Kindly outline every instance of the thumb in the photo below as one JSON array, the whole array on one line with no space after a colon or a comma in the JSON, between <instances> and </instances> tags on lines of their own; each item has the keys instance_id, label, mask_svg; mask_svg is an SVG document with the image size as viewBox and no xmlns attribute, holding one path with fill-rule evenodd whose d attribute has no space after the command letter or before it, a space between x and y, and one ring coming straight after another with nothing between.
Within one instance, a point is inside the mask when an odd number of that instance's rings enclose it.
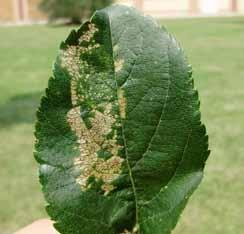
<instances>
[{"instance_id":1,"label":"thumb","mask_svg":"<svg viewBox=\"0 0 244 234\"><path fill-rule=\"evenodd\" d=\"M42 220L35 221L35 222L24 228L20 230L13 234L58 234L56 230L55 230L53 226L53 222L50 220L46 219L42 219Z\"/></svg>"}]
</instances>

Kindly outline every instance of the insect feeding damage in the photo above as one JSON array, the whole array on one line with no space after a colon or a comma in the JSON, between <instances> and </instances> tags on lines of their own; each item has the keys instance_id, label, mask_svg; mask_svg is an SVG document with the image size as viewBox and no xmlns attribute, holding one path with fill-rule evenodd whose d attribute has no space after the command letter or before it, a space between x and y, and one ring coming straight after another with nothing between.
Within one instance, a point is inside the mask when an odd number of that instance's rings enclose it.
<instances>
[{"instance_id":1,"label":"insect feeding damage","mask_svg":"<svg viewBox=\"0 0 244 234\"><path fill-rule=\"evenodd\" d=\"M123 59L119 59L121 60L116 60L115 63L115 71L116 73L120 71L123 67L124 61Z\"/></svg>"},{"instance_id":2,"label":"insect feeding damage","mask_svg":"<svg viewBox=\"0 0 244 234\"><path fill-rule=\"evenodd\" d=\"M68 113L68 122L70 123L71 129L75 132L78 139L80 153L80 157L75 160L75 165L81 169L81 176L76 180L81 186L84 191L88 188L87 181L91 176L95 177L98 181L100 179L104 182L102 186L103 191L108 192L112 191L115 187L110 183L120 175L120 169L123 159L116 155L119 147L116 143L116 139L106 140L103 137L110 133L112 124L114 123L114 119L109 113L109 106L104 114L100 112L96 111L93 119L92 120L92 125L91 129L87 129L86 125L82 120L80 116L80 108L76 107ZM105 144L110 150L113 156L107 160L98 157L97 153Z\"/></svg>"},{"instance_id":3,"label":"insect feeding damage","mask_svg":"<svg viewBox=\"0 0 244 234\"><path fill-rule=\"evenodd\" d=\"M120 49L118 45L116 44L117 45L113 46L114 66L114 69L116 78L116 80L125 63L125 61L124 59L119 57L119 53L118 55ZM120 87L118 87L117 94L118 98L118 102L120 111L120 117L123 119L127 118L126 117L126 99L124 94L124 90Z\"/></svg>"},{"instance_id":4,"label":"insect feeding damage","mask_svg":"<svg viewBox=\"0 0 244 234\"><path fill-rule=\"evenodd\" d=\"M125 230L121 233L119 234L133 234L127 230Z\"/></svg>"},{"instance_id":5,"label":"insect feeding damage","mask_svg":"<svg viewBox=\"0 0 244 234\"><path fill-rule=\"evenodd\" d=\"M118 99L120 111L120 115L122 119L125 119L126 117L126 99L124 94L124 90L120 88L118 90Z\"/></svg>"},{"instance_id":6,"label":"insect feeding damage","mask_svg":"<svg viewBox=\"0 0 244 234\"><path fill-rule=\"evenodd\" d=\"M88 182L90 178L94 178L97 182L102 181L101 189L107 194L115 188L111 183L114 180L120 175L123 159L117 155L121 146L117 144L116 137L116 130L113 138L106 138L112 132L112 128L117 121L116 117L112 113L112 103L102 103L103 111L97 111L96 106L90 111L93 115L89 119L91 126L88 128L81 116L80 106L79 105L86 102L86 97L78 91L77 87L80 81L82 80L86 82L90 75L95 73L95 71L86 72L91 68L86 61L81 59L81 55L86 53L90 54L101 46L94 41L94 35L99 31L94 24L90 23L89 26L89 30L82 35L79 40L80 45L83 41L90 43L87 47L79 45L77 46L69 46L62 52L61 57L62 66L68 71L71 77L71 97L74 108L69 111L67 115L67 120L71 128L75 133L78 139L80 153L80 157L75 159L74 165L81 170L81 174L77 179L77 181L81 186L84 191L90 187ZM98 152L105 149L112 155L107 160L98 156ZM90 77L95 79L97 77Z\"/></svg>"}]
</instances>

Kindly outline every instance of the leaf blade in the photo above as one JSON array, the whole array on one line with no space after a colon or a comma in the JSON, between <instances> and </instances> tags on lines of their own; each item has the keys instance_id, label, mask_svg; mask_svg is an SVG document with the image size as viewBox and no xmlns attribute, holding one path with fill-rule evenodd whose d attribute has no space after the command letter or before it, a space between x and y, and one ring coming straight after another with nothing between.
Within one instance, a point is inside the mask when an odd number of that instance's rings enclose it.
<instances>
[{"instance_id":1,"label":"leaf blade","mask_svg":"<svg viewBox=\"0 0 244 234\"><path fill-rule=\"evenodd\" d=\"M47 95L43 99L38 113L36 155L37 160L41 165L40 176L45 196L49 204L48 211L51 217L57 222L55 226L62 233L124 233L128 232L144 234L171 233L190 195L200 182L204 165L209 153L205 129L200 120L198 93L194 90L190 70L182 49L175 40L166 30L161 28L151 19L130 8L119 6L114 6L97 12L90 22L85 23L77 32L73 31L61 47L61 54L58 59L54 70L55 78L50 80ZM75 121L70 125L68 119L71 110L76 112ZM92 150L87 156L82 156L86 150ZM179 196L174 196L175 191L179 192ZM119 165L115 171L114 163ZM84 173L89 170L89 177ZM89 203L94 203L91 208ZM92 143L80 143L84 141Z\"/></svg>"}]
</instances>

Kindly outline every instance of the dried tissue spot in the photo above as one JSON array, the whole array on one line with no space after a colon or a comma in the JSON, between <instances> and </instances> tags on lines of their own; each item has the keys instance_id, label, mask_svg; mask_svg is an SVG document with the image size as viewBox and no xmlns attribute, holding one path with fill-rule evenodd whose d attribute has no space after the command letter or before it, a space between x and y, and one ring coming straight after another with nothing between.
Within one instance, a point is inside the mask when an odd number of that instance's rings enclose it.
<instances>
[{"instance_id":1,"label":"dried tissue spot","mask_svg":"<svg viewBox=\"0 0 244 234\"><path fill-rule=\"evenodd\" d=\"M113 51L115 53L119 50L119 46L116 44L115 46L114 44Z\"/></svg>"},{"instance_id":2,"label":"dried tissue spot","mask_svg":"<svg viewBox=\"0 0 244 234\"><path fill-rule=\"evenodd\" d=\"M103 182L102 189L107 193L114 189L113 185L110 183L119 176L123 159L118 156L118 151L120 147L116 141L116 136L112 139L106 139L106 135L112 131L112 127L115 122L115 118L111 114L112 105L106 105L104 113L94 111L94 116L91 120L92 127L88 129L83 121L82 121L79 107L72 108L67 115L67 120L70 125L72 130L76 133L78 140L80 153L80 157L75 160L74 164L81 169L81 175L77 179L77 181L81 186L84 191L88 188L87 181L89 177L94 176L97 180L101 179ZM61 55L62 66L67 69L72 78L71 83L72 104L75 106L86 99L85 97L78 94L77 91L77 82L81 79L85 79L88 74L86 73L88 66L87 62L81 60L80 58L82 53L88 53L92 50L100 46L92 41L90 46L86 47L78 46L69 46ZM94 24L90 24L87 32L81 36L79 42L85 41L90 42L95 34L98 30ZM112 156L107 160L98 157L97 152L104 147L111 152Z\"/></svg>"},{"instance_id":3,"label":"dried tissue spot","mask_svg":"<svg viewBox=\"0 0 244 234\"><path fill-rule=\"evenodd\" d=\"M132 232L127 230L125 230L121 233L119 234L137 234L139 232L137 230L133 230Z\"/></svg>"},{"instance_id":4,"label":"dried tissue spot","mask_svg":"<svg viewBox=\"0 0 244 234\"><path fill-rule=\"evenodd\" d=\"M122 69L124 62L124 60L122 59L118 60L116 60L115 63L115 71L116 73L120 71Z\"/></svg>"},{"instance_id":5,"label":"dried tissue spot","mask_svg":"<svg viewBox=\"0 0 244 234\"><path fill-rule=\"evenodd\" d=\"M85 53L90 53L95 49L100 47L101 46L93 41L91 41L94 36L94 35L98 30L94 24L90 23L88 27L89 27L89 30L82 35L79 40L79 43L83 42L81 41L91 42L92 43L87 47L81 46L80 45L74 46L70 46L69 45L67 49L61 51L61 66L65 68L68 71L72 78L71 82L72 100L73 104L77 106L77 101L83 101L85 97L79 95L75 93L77 82L85 75L87 75L85 71L87 70L88 66L87 62L80 59L81 55Z\"/></svg>"},{"instance_id":6,"label":"dried tissue spot","mask_svg":"<svg viewBox=\"0 0 244 234\"><path fill-rule=\"evenodd\" d=\"M127 118L126 117L126 101L124 93L124 90L120 88L119 90L118 88L118 100L120 112L120 117L123 119Z\"/></svg>"},{"instance_id":7,"label":"dried tissue spot","mask_svg":"<svg viewBox=\"0 0 244 234\"><path fill-rule=\"evenodd\" d=\"M125 230L121 233L119 234L133 234L130 232L131 231Z\"/></svg>"},{"instance_id":8,"label":"dried tissue spot","mask_svg":"<svg viewBox=\"0 0 244 234\"><path fill-rule=\"evenodd\" d=\"M90 176L93 176L97 179L102 179L103 182L102 189L107 193L113 190L114 186L110 183L119 176L121 170L121 166L123 159L117 156L118 151L120 147L116 143L115 137L109 140L105 139L105 137L111 130L112 126L116 120L110 115L111 105L108 105L104 113L99 112L95 110L95 116L92 120L92 128L88 130L83 121L82 121L80 117L80 111L79 107L72 109L68 114L68 121L72 129L76 134L78 138L79 148L81 153L79 158L75 159L75 165L81 169L81 176L76 180L81 186L83 190L87 190L87 181ZM112 152L112 157L110 159L106 160L97 157L97 153L103 145Z\"/></svg>"},{"instance_id":9,"label":"dried tissue spot","mask_svg":"<svg viewBox=\"0 0 244 234\"><path fill-rule=\"evenodd\" d=\"M90 42L96 32L98 32L98 30L94 24L92 23L91 22L88 26L89 30L87 31L80 37L79 42L81 43L83 41Z\"/></svg>"}]
</instances>

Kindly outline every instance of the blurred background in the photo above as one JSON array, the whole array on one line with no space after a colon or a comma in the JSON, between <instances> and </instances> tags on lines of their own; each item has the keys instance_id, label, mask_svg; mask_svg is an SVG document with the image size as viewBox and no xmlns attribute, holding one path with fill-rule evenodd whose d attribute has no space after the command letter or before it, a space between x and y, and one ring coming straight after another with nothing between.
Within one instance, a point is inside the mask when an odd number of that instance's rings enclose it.
<instances>
[{"instance_id":1,"label":"blurred background","mask_svg":"<svg viewBox=\"0 0 244 234\"><path fill-rule=\"evenodd\" d=\"M210 138L211 155L207 163L204 181L191 199L176 229L173 234L244 234L243 216L244 212L244 146L243 142L244 136L244 15L244 0L117 0L120 4L132 5L154 17L172 33L180 42L184 48L194 71L195 84L200 93L202 118L207 127ZM0 234L9 234L37 219L47 217L44 207L45 202L43 198L38 180L38 172L37 165L33 157L35 112L51 74L52 65L57 53L59 44L66 37L72 28L77 28L79 23L89 17L94 10L113 3L109 0L97 0L91 1L75 0L0 0L0 129Z\"/></svg>"},{"instance_id":2,"label":"blurred background","mask_svg":"<svg viewBox=\"0 0 244 234\"><path fill-rule=\"evenodd\" d=\"M85 16L89 15L89 11L93 12L94 10L110 4L113 0L94 0L90 1L84 0L0 0L0 22L17 23L30 23L45 22L48 15L50 19L70 17L73 19L79 19ZM207 16L211 15L222 16L231 16L240 14L244 14L244 0L114 0L114 2L131 6L134 6L148 14L149 14L155 17L178 17Z\"/></svg>"}]
</instances>

